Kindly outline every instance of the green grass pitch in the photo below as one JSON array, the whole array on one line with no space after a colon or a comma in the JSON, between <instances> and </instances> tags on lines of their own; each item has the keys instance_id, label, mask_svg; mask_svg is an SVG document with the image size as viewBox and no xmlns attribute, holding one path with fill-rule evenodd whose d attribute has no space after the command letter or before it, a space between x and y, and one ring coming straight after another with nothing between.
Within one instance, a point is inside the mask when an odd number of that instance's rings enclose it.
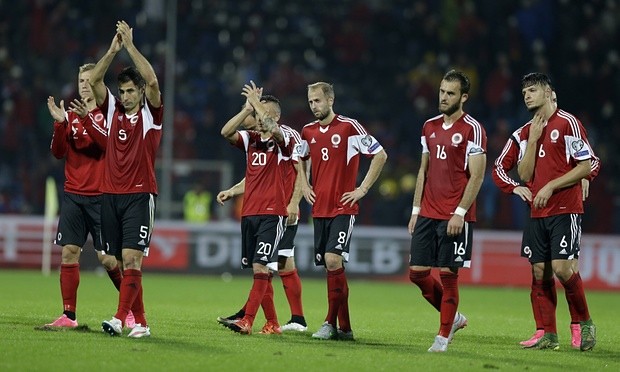
<instances>
[{"instance_id":1,"label":"green grass pitch","mask_svg":"<svg viewBox=\"0 0 620 372\"><path fill-rule=\"evenodd\" d=\"M0 270L0 371L97 371L102 370L161 371L419 371L434 370L451 371L488 370L543 371L620 370L620 294L612 292L587 292L590 310L598 329L598 342L592 353L570 349L569 318L563 291L558 291L558 329L561 346L559 351L523 350L517 342L530 336L534 329L527 289L465 287L460 290L460 310L469 318L469 326L457 333L446 354L432 354L427 352L438 329L438 313L421 297L418 289L411 284L354 280L349 282L351 319L356 342L313 340L310 334L320 327L326 312L326 292L324 279L302 279L304 304L309 330L304 334L258 335L265 318L260 311L254 326L255 334L248 336L236 334L217 324L215 317L234 313L245 301L251 284L250 273L224 281L220 277L168 275L146 272L144 276L145 304L152 334L149 339L130 339L126 337L111 337L100 331L101 320L110 319L116 309L117 293L108 278L94 273L82 273L78 297L78 320L83 330L41 331L34 328L54 319L61 313L58 272L47 278L34 271ZM286 322L291 315L278 277L273 282L280 323Z\"/></svg>"}]
</instances>

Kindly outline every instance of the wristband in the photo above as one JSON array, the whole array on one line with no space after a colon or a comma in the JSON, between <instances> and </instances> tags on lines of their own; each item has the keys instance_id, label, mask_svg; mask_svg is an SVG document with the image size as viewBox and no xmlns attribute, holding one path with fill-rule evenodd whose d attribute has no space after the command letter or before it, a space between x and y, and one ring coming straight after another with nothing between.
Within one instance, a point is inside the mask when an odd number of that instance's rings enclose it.
<instances>
[{"instance_id":1,"label":"wristband","mask_svg":"<svg viewBox=\"0 0 620 372\"><path fill-rule=\"evenodd\" d=\"M419 214L420 211L420 207L413 206L412 209L412 213L410 214L415 215Z\"/></svg>"},{"instance_id":2,"label":"wristband","mask_svg":"<svg viewBox=\"0 0 620 372\"><path fill-rule=\"evenodd\" d=\"M467 210L466 209L461 207L457 207L454 213L454 214L458 215L462 217L464 217L467 212Z\"/></svg>"}]
</instances>

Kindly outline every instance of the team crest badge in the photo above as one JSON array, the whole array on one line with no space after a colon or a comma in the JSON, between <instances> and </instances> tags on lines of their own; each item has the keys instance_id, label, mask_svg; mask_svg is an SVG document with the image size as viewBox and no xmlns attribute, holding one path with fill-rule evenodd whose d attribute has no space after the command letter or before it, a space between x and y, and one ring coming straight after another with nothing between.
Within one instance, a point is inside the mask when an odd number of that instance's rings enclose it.
<instances>
[{"instance_id":1,"label":"team crest badge","mask_svg":"<svg viewBox=\"0 0 620 372\"><path fill-rule=\"evenodd\" d=\"M334 134L331 138L331 140L333 147L337 148L341 141L341 138L339 134Z\"/></svg>"},{"instance_id":2,"label":"team crest badge","mask_svg":"<svg viewBox=\"0 0 620 372\"><path fill-rule=\"evenodd\" d=\"M451 139L452 143L453 146L457 146L459 144L463 141L463 137L461 133L454 133Z\"/></svg>"},{"instance_id":3,"label":"team crest badge","mask_svg":"<svg viewBox=\"0 0 620 372\"><path fill-rule=\"evenodd\" d=\"M550 138L552 142L557 142L557 141L559 137L559 131L556 129L554 129L550 134Z\"/></svg>"}]
</instances>

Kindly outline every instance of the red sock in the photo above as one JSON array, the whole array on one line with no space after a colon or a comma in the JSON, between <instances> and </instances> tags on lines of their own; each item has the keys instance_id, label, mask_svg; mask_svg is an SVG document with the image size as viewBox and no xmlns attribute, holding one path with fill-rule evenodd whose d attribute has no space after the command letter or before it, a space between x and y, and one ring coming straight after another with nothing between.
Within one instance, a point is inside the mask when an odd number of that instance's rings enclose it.
<instances>
[{"instance_id":1,"label":"red sock","mask_svg":"<svg viewBox=\"0 0 620 372\"><path fill-rule=\"evenodd\" d=\"M139 291L132 305L131 310L133 312L136 324L139 324L146 327L147 325L147 321L145 315L144 305L143 300L143 288L141 284Z\"/></svg>"},{"instance_id":2,"label":"red sock","mask_svg":"<svg viewBox=\"0 0 620 372\"><path fill-rule=\"evenodd\" d=\"M122 278L122 274L120 269L118 265L116 267L110 270L106 270L109 277L113 283L116 288L116 289L120 291L120 289Z\"/></svg>"},{"instance_id":3,"label":"red sock","mask_svg":"<svg viewBox=\"0 0 620 372\"><path fill-rule=\"evenodd\" d=\"M422 292L423 297L434 307L435 307L437 311L441 311L441 305L443 293L443 289L440 282L430 275L431 271L429 268L429 270L419 271L410 270L409 277L411 282L415 284L419 287Z\"/></svg>"},{"instance_id":4,"label":"red sock","mask_svg":"<svg viewBox=\"0 0 620 372\"><path fill-rule=\"evenodd\" d=\"M541 313L539 304L537 303L538 298L535 285L536 281L535 277L532 277L531 289L530 294L531 305L537 331L544 329L544 326Z\"/></svg>"},{"instance_id":5,"label":"red sock","mask_svg":"<svg viewBox=\"0 0 620 372\"><path fill-rule=\"evenodd\" d=\"M274 296L274 292L272 284L272 275L269 275L267 286L261 303L261 307L262 307L267 321L271 321L278 322L277 317L274 301L273 300Z\"/></svg>"},{"instance_id":6,"label":"red sock","mask_svg":"<svg viewBox=\"0 0 620 372\"><path fill-rule=\"evenodd\" d=\"M327 271L328 308L328 312L325 321L335 327L337 326L337 319L340 306L342 302L342 298L346 281L344 274L344 268L331 271Z\"/></svg>"},{"instance_id":7,"label":"red sock","mask_svg":"<svg viewBox=\"0 0 620 372\"><path fill-rule=\"evenodd\" d=\"M142 273L140 270L130 269L126 269L123 274L120 290L118 308L115 317L125 323L125 319L127 315L138 295L142 286L141 284L142 280ZM136 317L138 314L134 314Z\"/></svg>"},{"instance_id":8,"label":"red sock","mask_svg":"<svg viewBox=\"0 0 620 372\"><path fill-rule=\"evenodd\" d=\"M554 278L550 280L536 280L534 285L537 297L536 301L538 304L540 313L542 320L545 333L553 333L557 334L556 318L557 296L555 289L555 283Z\"/></svg>"},{"instance_id":9,"label":"red sock","mask_svg":"<svg viewBox=\"0 0 620 372\"><path fill-rule=\"evenodd\" d=\"M79 263L74 264L61 264L60 277L61 294L63 299L63 311L76 313L77 291L80 280Z\"/></svg>"},{"instance_id":10,"label":"red sock","mask_svg":"<svg viewBox=\"0 0 620 372\"><path fill-rule=\"evenodd\" d=\"M458 274L450 272L440 272L440 277L443 288L443 293L441 305L440 316L441 326L440 324L439 335L444 337L448 337L450 333L458 307L459 301Z\"/></svg>"},{"instance_id":11,"label":"red sock","mask_svg":"<svg viewBox=\"0 0 620 372\"><path fill-rule=\"evenodd\" d=\"M579 322L579 315L574 305L569 296L569 292L565 290L565 295L568 306L568 308L571 318L571 324L578 324ZM575 274L581 278L579 272Z\"/></svg>"},{"instance_id":12,"label":"red sock","mask_svg":"<svg viewBox=\"0 0 620 372\"><path fill-rule=\"evenodd\" d=\"M291 315L293 316L297 315L302 317L304 316L302 302L302 291L301 282L296 268L293 271L280 274L284 290L290 307Z\"/></svg>"},{"instance_id":13,"label":"red sock","mask_svg":"<svg viewBox=\"0 0 620 372\"><path fill-rule=\"evenodd\" d=\"M565 283L562 283L565 289L567 298L569 303L573 305L576 312L577 321L586 321L590 319L589 311L585 295L581 278L579 274L574 273Z\"/></svg>"},{"instance_id":14,"label":"red sock","mask_svg":"<svg viewBox=\"0 0 620 372\"><path fill-rule=\"evenodd\" d=\"M338 313L338 321L339 329L345 332L351 331L350 318L349 314L348 301L349 291L348 282L346 276L343 271L344 286L341 301Z\"/></svg>"},{"instance_id":15,"label":"red sock","mask_svg":"<svg viewBox=\"0 0 620 372\"><path fill-rule=\"evenodd\" d=\"M248 320L252 324L253 324L257 311L260 306L268 286L269 280L269 274L265 273L255 273L254 276L253 285L250 291L248 300L246 303L245 315L244 318Z\"/></svg>"}]
</instances>

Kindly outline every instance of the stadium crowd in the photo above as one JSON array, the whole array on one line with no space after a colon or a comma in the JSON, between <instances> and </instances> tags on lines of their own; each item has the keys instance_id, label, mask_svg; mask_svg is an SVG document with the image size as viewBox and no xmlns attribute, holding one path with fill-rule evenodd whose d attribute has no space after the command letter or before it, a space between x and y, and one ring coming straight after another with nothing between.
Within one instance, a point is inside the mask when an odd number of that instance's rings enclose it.
<instances>
[{"instance_id":1,"label":"stadium crowd","mask_svg":"<svg viewBox=\"0 0 620 372\"><path fill-rule=\"evenodd\" d=\"M306 98L306 84L321 80L333 82L338 96L334 108L357 118L381 141L390 158L375 188L362 202L361 224L407 226L420 153L419 137L423 121L437 113L437 86L444 73L452 67L464 71L473 82L466 111L476 117L486 128L488 139L488 172L510 133L529 120L520 92L520 79L526 72L541 71L553 79L560 107L574 113L585 125L591 143L602 162L601 173L592 184L583 225L585 233L620 233L620 157L617 144L620 138L620 58L617 41L620 37L620 0L571 1L567 0L418 0L300 1L280 0L252 1L195 0L178 2L173 151L175 159L231 160L237 179L244 173L244 162L218 134L223 122L244 103L238 90L251 79L282 100L282 122L298 130L313 119ZM42 214L44 203L44 179L51 174L61 183L63 164L52 157L49 150L53 122L46 108L46 98L61 91L64 101L77 97L75 70L85 62L95 62L108 47L110 34L117 19L128 19L140 29L135 41L153 64L165 92L166 8L165 0L126 1L29 0L19 2L0 0L0 213ZM521 229L526 210L519 198L502 196L487 175L480 194L478 219L482 228ZM120 58L119 64L109 67L112 74L125 62ZM216 195L218 186L212 183L210 191Z\"/></svg>"}]
</instances>

